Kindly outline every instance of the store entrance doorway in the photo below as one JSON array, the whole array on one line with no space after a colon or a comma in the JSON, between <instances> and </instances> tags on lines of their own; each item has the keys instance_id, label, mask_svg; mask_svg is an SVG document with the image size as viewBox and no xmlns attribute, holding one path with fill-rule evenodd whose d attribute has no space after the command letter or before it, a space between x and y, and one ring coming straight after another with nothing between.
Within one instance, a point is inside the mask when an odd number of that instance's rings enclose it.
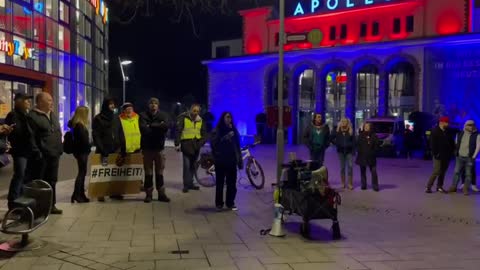
<instances>
[{"instance_id":1,"label":"store entrance doorway","mask_svg":"<svg viewBox=\"0 0 480 270\"><path fill-rule=\"evenodd\" d=\"M346 98L346 89L348 77L346 71L342 70L334 70L336 71L329 72L325 78L326 82L326 103L325 122L329 125L331 129L336 127L341 118L345 116Z\"/></svg>"},{"instance_id":2,"label":"store entrance doorway","mask_svg":"<svg viewBox=\"0 0 480 270\"><path fill-rule=\"evenodd\" d=\"M34 96L43 91L44 83L39 81L35 81L18 78L15 78L7 76L0 76L0 121L3 121L7 115L14 107L14 99L16 93L23 93L29 95ZM32 107L35 105L32 99Z\"/></svg>"}]
</instances>

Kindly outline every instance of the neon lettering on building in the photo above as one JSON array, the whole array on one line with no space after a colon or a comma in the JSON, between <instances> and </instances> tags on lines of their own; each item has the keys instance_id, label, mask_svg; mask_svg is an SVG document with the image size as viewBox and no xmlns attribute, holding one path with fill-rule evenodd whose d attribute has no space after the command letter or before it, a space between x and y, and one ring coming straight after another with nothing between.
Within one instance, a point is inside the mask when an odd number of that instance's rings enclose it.
<instances>
[{"instance_id":1,"label":"neon lettering on building","mask_svg":"<svg viewBox=\"0 0 480 270\"><path fill-rule=\"evenodd\" d=\"M292 16L299 16L323 12L342 10L362 7L369 6L377 4L383 4L395 2L400 2L403 0L298 0L293 2L294 6L290 8Z\"/></svg>"},{"instance_id":2,"label":"neon lettering on building","mask_svg":"<svg viewBox=\"0 0 480 270\"><path fill-rule=\"evenodd\" d=\"M108 11L109 11L104 0L87 0L92 6L95 10L96 14L101 16L102 18L103 23L106 24L108 21Z\"/></svg>"},{"instance_id":3,"label":"neon lettering on building","mask_svg":"<svg viewBox=\"0 0 480 270\"><path fill-rule=\"evenodd\" d=\"M7 53L8 56L18 55L19 57L20 55L23 60L31 59L35 59L35 50L34 48L30 48L25 45L23 45L20 41L16 40L12 42L11 42L4 40L0 40L0 51L3 52Z\"/></svg>"}]
</instances>

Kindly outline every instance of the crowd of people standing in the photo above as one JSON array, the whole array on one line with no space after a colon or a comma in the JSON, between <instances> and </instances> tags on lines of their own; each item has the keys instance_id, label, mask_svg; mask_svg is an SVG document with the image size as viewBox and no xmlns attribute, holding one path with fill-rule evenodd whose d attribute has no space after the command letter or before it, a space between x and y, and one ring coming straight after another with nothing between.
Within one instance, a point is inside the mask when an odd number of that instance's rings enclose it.
<instances>
[{"instance_id":1,"label":"crowd of people standing","mask_svg":"<svg viewBox=\"0 0 480 270\"><path fill-rule=\"evenodd\" d=\"M139 153L143 154L145 203L150 203L154 199L153 192L157 190L157 200L163 202L170 202L165 189L164 169L166 160L164 151L166 138L171 120L166 113L159 110L160 103L157 98L149 98L147 111L137 114L132 103L126 103L121 106L121 113L117 115L115 99L105 97L99 114L94 117L92 124L92 136L95 153L100 155L102 165L108 165L108 157L113 154L119 155L115 163L119 166L123 166L125 157L130 154ZM8 208L15 208L15 201L22 193L22 186L34 179L42 179L49 183L54 192L51 214L62 214L62 210L56 207L56 188L60 158L64 150L62 139L62 129L54 112L52 96L45 91L35 96L35 107L31 108L33 97L20 93L15 94L15 107L7 116L4 124L0 126L0 134L7 135L11 148L8 152L12 155L14 172L10 185L8 197ZM231 210L238 210L235 204L237 171L243 164L240 147L240 136L230 112L224 112L213 131L207 136L207 127L200 115L200 106L194 103L189 110L176 118L175 149L183 154L183 193L200 188L194 184L195 164L202 148L209 138L215 163L216 181L216 192L215 205L220 211L225 206ZM312 123L304 131L304 143L308 147L311 160L323 165L325 158L325 151L330 145L334 145L338 154L341 184L344 189L354 190L353 162L360 166L361 190L367 189L367 167L370 171L373 190L378 192L380 188L377 171L377 151L379 146L379 140L370 123L365 123L357 136L348 118L343 118L332 131L324 122L321 114L315 114ZM467 196L470 190L477 192L475 160L480 151L480 138L474 120L467 120L462 131L455 137L448 129L449 121L448 117L441 117L437 126L431 131L430 144L433 157L434 170L427 183L426 193L432 193L432 188L436 180L436 190L443 193L456 192L461 179L464 179L463 192ZM92 146L89 130L89 107L79 106L68 124L73 142L71 151L79 168L70 202L86 203L90 201L85 194L85 179L87 175L88 161ZM450 161L455 156L455 172L451 187L447 190L444 189L444 180ZM122 199L124 194L112 194L111 199ZM227 187L225 201L223 195L225 182ZM105 197L98 197L98 201L105 202Z\"/></svg>"}]
</instances>

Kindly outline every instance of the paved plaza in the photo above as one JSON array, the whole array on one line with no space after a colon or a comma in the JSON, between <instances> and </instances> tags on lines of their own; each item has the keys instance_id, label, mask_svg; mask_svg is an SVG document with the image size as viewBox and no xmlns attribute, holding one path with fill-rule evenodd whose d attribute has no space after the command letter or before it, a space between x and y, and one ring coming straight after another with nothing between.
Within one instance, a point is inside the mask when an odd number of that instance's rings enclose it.
<instances>
[{"instance_id":1,"label":"paved plaza","mask_svg":"<svg viewBox=\"0 0 480 270\"><path fill-rule=\"evenodd\" d=\"M250 189L246 179L240 180L237 200L238 212L223 211L219 213L214 210L214 189L205 188L185 194L181 193L181 156L172 149L167 150L167 166L165 176L168 194L173 201L169 204L156 202L149 204L143 203L143 194L128 197L123 201L94 202L86 204L69 204L69 198L73 189L73 177L77 168L70 157L65 157L62 163L61 181L58 185L58 206L65 211L62 216L52 216L47 224L35 232L32 237L45 243L45 248L36 251L14 254L0 254L0 269L13 269L17 270L134 269L225 269L312 270L369 269L373 270L412 269L457 269L480 270L480 195L474 194L467 197L463 195L425 194L424 187L432 167L431 162L421 160L383 159L379 161L379 176L382 192L364 191L359 190L359 169L355 167L356 190L342 192L342 204L339 210L339 217L343 238L332 242L330 229L331 221L325 220L312 222L312 240L305 240L299 234L300 218L293 216L289 217L284 227L288 234L284 239L260 235L259 230L271 227L273 217L271 184L274 180L275 150L273 146L260 146L252 151L265 169L267 182L265 190L257 191ZM337 156L330 148L326 162L330 172L330 180L334 186L339 186ZM3 171L1 175L2 189L1 194L6 194L5 184L11 177ZM286 151L297 151L299 157L306 157L306 152L300 148L292 148ZM6 196L2 196L0 211L2 215L6 210ZM451 184L453 163L446 181ZM3 240L11 239L6 235L0 235Z\"/></svg>"}]
</instances>

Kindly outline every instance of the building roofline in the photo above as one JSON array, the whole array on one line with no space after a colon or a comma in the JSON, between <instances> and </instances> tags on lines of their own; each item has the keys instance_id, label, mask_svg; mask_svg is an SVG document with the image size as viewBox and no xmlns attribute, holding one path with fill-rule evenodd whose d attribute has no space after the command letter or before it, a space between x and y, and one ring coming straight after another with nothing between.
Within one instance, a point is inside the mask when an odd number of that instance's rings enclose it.
<instances>
[{"instance_id":1,"label":"building roofline","mask_svg":"<svg viewBox=\"0 0 480 270\"><path fill-rule=\"evenodd\" d=\"M358 44L347 45L326 47L304 50L289 51L284 53L286 58L300 56L306 54L326 54L344 52L350 52L365 49L371 49L382 44L384 47L378 47L379 50L386 49L391 49L397 46L407 47L424 46L449 45L456 45L480 43L480 33L466 33L464 34L458 34L446 36L434 37L427 38L423 37L414 39L400 40ZM268 52L270 53L265 53L249 55L245 55L225 58L205 60L200 63L206 65L219 63L254 62L260 60L257 58L261 57L274 59L278 57L278 53L274 52Z\"/></svg>"}]
</instances>

